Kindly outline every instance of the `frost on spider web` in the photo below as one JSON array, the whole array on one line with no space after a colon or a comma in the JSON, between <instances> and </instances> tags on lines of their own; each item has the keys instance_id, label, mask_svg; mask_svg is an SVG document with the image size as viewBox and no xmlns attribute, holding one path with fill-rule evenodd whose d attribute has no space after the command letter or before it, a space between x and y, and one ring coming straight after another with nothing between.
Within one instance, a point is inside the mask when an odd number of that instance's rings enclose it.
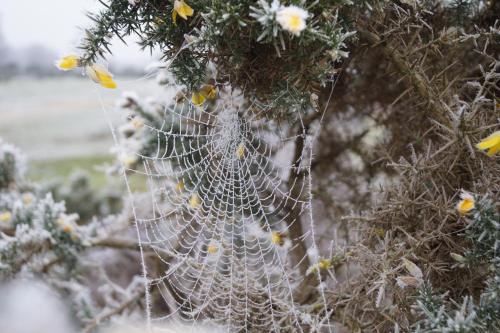
<instances>
[{"instance_id":1,"label":"frost on spider web","mask_svg":"<svg viewBox=\"0 0 500 333\"><path fill-rule=\"evenodd\" d=\"M318 261L312 222L309 169L311 138L306 139L302 153L294 157L296 136L290 135L291 128L286 121L282 123L268 119L259 108L246 102L241 96L222 91L218 101L196 107L185 99L179 99L161 108L161 114L155 122L148 119L141 126L141 149L125 153L125 178L137 173L146 177L150 199L147 204L135 200L136 224L143 253L153 253L160 265L144 261L149 293L162 295L159 309L157 299L149 299L150 315L153 323L171 319L200 321L208 319L227 326L232 331L308 331L312 328L330 329L325 318L326 307L316 307L312 314L294 298L307 277L303 268L305 263ZM301 236L291 230L299 223L304 231ZM319 300L325 301L320 287L313 291ZM309 249L309 253L296 251L302 246ZM302 253L302 257L292 258L291 253ZM151 118L151 114L142 112L142 117ZM143 216L139 211L147 211L150 215Z\"/></svg>"}]
</instances>

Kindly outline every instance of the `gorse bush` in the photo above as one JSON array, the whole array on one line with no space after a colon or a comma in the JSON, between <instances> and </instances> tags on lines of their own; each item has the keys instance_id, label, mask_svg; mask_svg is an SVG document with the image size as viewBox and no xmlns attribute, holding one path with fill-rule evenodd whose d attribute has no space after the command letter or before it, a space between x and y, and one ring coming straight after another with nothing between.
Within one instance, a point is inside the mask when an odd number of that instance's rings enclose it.
<instances>
[{"instance_id":1,"label":"gorse bush","mask_svg":"<svg viewBox=\"0 0 500 333\"><path fill-rule=\"evenodd\" d=\"M481 265L485 266L486 285L479 296L479 300L476 305L472 296L465 296L462 303L450 301L445 301L445 294L436 294L430 285L424 285L420 290L416 302L419 312L423 318L417 324L417 332L467 332L500 331L500 309L498 298L500 287L500 270L498 252L500 225L500 215L496 208L488 198L482 198L476 203L473 197L472 215L469 220L464 236L470 240L473 246L462 255L454 253L450 254L460 267L467 267L471 269L480 269Z\"/></svg>"},{"instance_id":2,"label":"gorse bush","mask_svg":"<svg viewBox=\"0 0 500 333\"><path fill-rule=\"evenodd\" d=\"M339 60L346 56L345 41L354 34L349 31L349 22L339 15L339 10L356 6L349 1L322 2L318 1L308 3L297 1L285 5L276 0L270 3L266 1L129 1L111 1L105 10L92 16L95 26L87 31L87 36L82 45L84 52L79 61L84 65L91 64L107 52L111 34L122 38L137 31L143 48L158 49L169 62L169 68L178 82L184 85L191 91L196 91L209 82L220 86L230 85L244 89L248 97L257 98L265 103L272 101L275 106L286 104L296 106L298 101L305 106L310 105L311 94L316 93L333 80ZM215 65L215 73L210 70L210 65ZM279 95L280 104L275 101ZM364 0L358 5L363 6Z\"/></svg>"},{"instance_id":3,"label":"gorse bush","mask_svg":"<svg viewBox=\"0 0 500 333\"><path fill-rule=\"evenodd\" d=\"M0 187L0 282L17 281L21 290L24 281L37 278L41 279L62 294L70 296L71 309L80 324L94 327L92 320L111 303L120 301L124 298L133 297L137 298L144 294L137 290L137 286L141 286L139 277L134 279L134 267L127 268L131 273L128 288L122 289L115 285L107 285L110 276L114 274L102 263L102 270L95 271L91 268L96 266L97 262L92 257L93 251L100 251L100 261L105 260L103 249L135 249L134 243L124 238L113 238L114 230L127 228L127 220L113 215L100 219L81 221L77 214L67 212L64 202L57 202L53 200L51 193L44 193L38 184L32 184L24 178L25 160L22 154L12 145L0 142L0 167L3 179L9 179L5 186ZM34 324L27 321L25 326L11 322L14 318L5 318L14 329ZM9 304L1 304L7 308Z\"/></svg>"},{"instance_id":4,"label":"gorse bush","mask_svg":"<svg viewBox=\"0 0 500 333\"><path fill-rule=\"evenodd\" d=\"M64 201L67 210L78 214L81 221L86 222L91 220L95 217L104 217L108 215L116 214L120 212L122 208L122 194L120 189L113 185L108 185L102 189L96 189L91 183L91 176L86 172L77 169L70 174L66 184L58 179L48 182L43 182L40 187L41 192L51 193L55 201Z\"/></svg>"},{"instance_id":5,"label":"gorse bush","mask_svg":"<svg viewBox=\"0 0 500 333\"><path fill-rule=\"evenodd\" d=\"M7 189L15 185L24 175L25 171L25 157L13 146L2 141L0 141L0 144L2 148L0 157L2 162L0 165L0 174L2 178L0 180L0 189Z\"/></svg>"},{"instance_id":6,"label":"gorse bush","mask_svg":"<svg viewBox=\"0 0 500 333\"><path fill-rule=\"evenodd\" d=\"M41 264L40 258L36 258L39 254L47 255L47 251L64 261L68 269L72 269L81 246L79 237L76 228L77 215L68 215L65 210L64 203L55 203L49 193L44 197L38 196L36 187L28 185L24 178L25 161L23 156L13 146L0 142L0 164L2 171L2 177L6 180L0 188L0 215L2 238L0 249L1 267L2 272L8 276L14 275L22 269L27 269L35 258L36 264Z\"/></svg>"}]
</instances>

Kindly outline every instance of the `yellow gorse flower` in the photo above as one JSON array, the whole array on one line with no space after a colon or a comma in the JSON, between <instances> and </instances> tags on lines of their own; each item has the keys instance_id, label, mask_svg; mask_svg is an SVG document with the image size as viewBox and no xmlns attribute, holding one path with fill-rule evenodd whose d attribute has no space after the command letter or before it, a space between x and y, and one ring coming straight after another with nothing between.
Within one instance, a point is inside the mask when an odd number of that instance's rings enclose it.
<instances>
[{"instance_id":1,"label":"yellow gorse flower","mask_svg":"<svg viewBox=\"0 0 500 333\"><path fill-rule=\"evenodd\" d=\"M12 213L8 211L4 211L6 212L1 212L0 215L0 222L10 222L12 218Z\"/></svg>"},{"instance_id":2,"label":"yellow gorse flower","mask_svg":"<svg viewBox=\"0 0 500 333\"><path fill-rule=\"evenodd\" d=\"M92 64L94 65L86 66L86 72L89 77L95 82L106 88L112 89L116 89L117 85L113 78L112 74L103 66L99 64Z\"/></svg>"},{"instance_id":3,"label":"yellow gorse flower","mask_svg":"<svg viewBox=\"0 0 500 333\"><path fill-rule=\"evenodd\" d=\"M204 84L198 92L192 94L191 100L194 105L199 106L203 104L207 99L212 100L214 100L217 96L217 90L215 86L208 84Z\"/></svg>"},{"instance_id":4,"label":"yellow gorse flower","mask_svg":"<svg viewBox=\"0 0 500 333\"><path fill-rule=\"evenodd\" d=\"M284 243L284 238L283 234L277 231L273 231L271 234L271 242L276 245L282 246Z\"/></svg>"},{"instance_id":5,"label":"yellow gorse flower","mask_svg":"<svg viewBox=\"0 0 500 333\"><path fill-rule=\"evenodd\" d=\"M201 201L199 197L195 192L194 194L192 194L189 200L189 206L194 209L198 208L201 204Z\"/></svg>"},{"instance_id":6,"label":"yellow gorse flower","mask_svg":"<svg viewBox=\"0 0 500 333\"><path fill-rule=\"evenodd\" d=\"M375 228L374 230L375 234L379 236L380 237L384 237L385 235L385 231L384 229L379 227L380 228Z\"/></svg>"},{"instance_id":7,"label":"yellow gorse flower","mask_svg":"<svg viewBox=\"0 0 500 333\"><path fill-rule=\"evenodd\" d=\"M243 143L240 143L237 148L235 154L237 158L238 159L242 159L244 157L245 151L245 147Z\"/></svg>"},{"instance_id":8,"label":"yellow gorse flower","mask_svg":"<svg viewBox=\"0 0 500 333\"><path fill-rule=\"evenodd\" d=\"M488 150L487 153L488 156L492 156L499 152L500 150L500 131L496 131L489 136L480 141L476 146L478 149L483 150Z\"/></svg>"},{"instance_id":9,"label":"yellow gorse flower","mask_svg":"<svg viewBox=\"0 0 500 333\"><path fill-rule=\"evenodd\" d=\"M139 117L134 117L131 121L132 126L136 129L141 129L144 125L144 120Z\"/></svg>"},{"instance_id":10,"label":"yellow gorse flower","mask_svg":"<svg viewBox=\"0 0 500 333\"><path fill-rule=\"evenodd\" d=\"M22 197L23 203L26 206L30 206L32 203L34 198L32 194L30 193L24 193Z\"/></svg>"},{"instance_id":11,"label":"yellow gorse flower","mask_svg":"<svg viewBox=\"0 0 500 333\"><path fill-rule=\"evenodd\" d=\"M92 64L85 67L86 74L95 82L106 88L115 89L117 85L112 76L107 69L103 66L99 64ZM56 62L56 66L61 70L65 71L74 69L82 66L81 57L74 55L69 55L62 58Z\"/></svg>"},{"instance_id":12,"label":"yellow gorse flower","mask_svg":"<svg viewBox=\"0 0 500 333\"><path fill-rule=\"evenodd\" d=\"M198 92L199 93L193 93L191 99L191 101L194 105L199 106L200 106L205 102L206 98L202 94Z\"/></svg>"},{"instance_id":13,"label":"yellow gorse flower","mask_svg":"<svg viewBox=\"0 0 500 333\"><path fill-rule=\"evenodd\" d=\"M185 20L187 20L187 17L192 16L194 12L194 11L187 3L182 0L175 0L174 5L174 7L172 13L172 20L175 26L176 24L177 15L184 19Z\"/></svg>"},{"instance_id":14,"label":"yellow gorse flower","mask_svg":"<svg viewBox=\"0 0 500 333\"><path fill-rule=\"evenodd\" d=\"M475 208L475 201L474 197L470 194L466 192L462 192L461 196L460 194L461 199L457 204L456 208L458 212L462 215L464 215L468 213Z\"/></svg>"},{"instance_id":15,"label":"yellow gorse flower","mask_svg":"<svg viewBox=\"0 0 500 333\"><path fill-rule=\"evenodd\" d=\"M61 228L63 232L68 233L72 233L73 231L73 227L65 218L61 217L56 220L56 224Z\"/></svg>"},{"instance_id":16,"label":"yellow gorse flower","mask_svg":"<svg viewBox=\"0 0 500 333\"><path fill-rule=\"evenodd\" d=\"M139 161L139 157L136 155L132 154L122 153L119 157L120 162L122 163L125 168L131 168Z\"/></svg>"},{"instance_id":17,"label":"yellow gorse flower","mask_svg":"<svg viewBox=\"0 0 500 333\"><path fill-rule=\"evenodd\" d=\"M214 86L210 84L204 84L200 90L200 93L208 99L213 100L217 97L217 88Z\"/></svg>"},{"instance_id":18,"label":"yellow gorse flower","mask_svg":"<svg viewBox=\"0 0 500 333\"><path fill-rule=\"evenodd\" d=\"M306 274L309 274L316 273L323 270L324 271L330 269L332 264L330 259L320 259L318 262L308 268Z\"/></svg>"},{"instance_id":19,"label":"yellow gorse flower","mask_svg":"<svg viewBox=\"0 0 500 333\"><path fill-rule=\"evenodd\" d=\"M218 252L218 250L217 246L211 244L207 246L207 253L212 254L214 254Z\"/></svg>"},{"instance_id":20,"label":"yellow gorse flower","mask_svg":"<svg viewBox=\"0 0 500 333\"><path fill-rule=\"evenodd\" d=\"M176 184L175 190L176 189L177 192L181 192L184 191L185 187L184 182L185 181L181 180Z\"/></svg>"},{"instance_id":21,"label":"yellow gorse flower","mask_svg":"<svg viewBox=\"0 0 500 333\"><path fill-rule=\"evenodd\" d=\"M80 66L80 57L76 55L70 55L63 57L57 61L56 66L61 70L66 71L74 69Z\"/></svg>"},{"instance_id":22,"label":"yellow gorse flower","mask_svg":"<svg viewBox=\"0 0 500 333\"><path fill-rule=\"evenodd\" d=\"M318 268L321 270L326 270L330 268L331 266L331 261L328 259L321 259L318 263Z\"/></svg>"}]
</instances>

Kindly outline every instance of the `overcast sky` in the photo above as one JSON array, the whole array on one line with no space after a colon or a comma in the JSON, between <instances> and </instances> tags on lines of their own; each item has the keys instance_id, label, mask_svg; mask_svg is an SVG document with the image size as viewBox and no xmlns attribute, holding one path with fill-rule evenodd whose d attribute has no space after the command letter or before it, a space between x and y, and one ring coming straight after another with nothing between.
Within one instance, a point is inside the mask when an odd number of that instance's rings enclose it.
<instances>
[{"instance_id":1,"label":"overcast sky","mask_svg":"<svg viewBox=\"0 0 500 333\"><path fill-rule=\"evenodd\" d=\"M8 45L17 49L37 44L50 48L60 56L76 50L76 46L83 35L83 28L88 27L91 21L85 15L86 11L95 11L103 6L96 0L0 0L0 29ZM110 62L121 65L130 64L144 66L150 61L149 52L141 52L134 42L129 43L129 47L124 46L120 40L114 42L113 50L113 57L109 58Z\"/></svg>"}]
</instances>

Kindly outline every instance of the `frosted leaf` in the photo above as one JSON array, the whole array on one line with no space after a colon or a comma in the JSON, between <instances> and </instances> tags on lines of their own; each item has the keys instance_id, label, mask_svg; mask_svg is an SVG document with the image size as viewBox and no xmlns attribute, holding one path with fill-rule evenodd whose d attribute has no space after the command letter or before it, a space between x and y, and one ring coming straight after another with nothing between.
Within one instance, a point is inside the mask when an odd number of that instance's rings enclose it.
<instances>
[{"instance_id":1,"label":"frosted leaf","mask_svg":"<svg viewBox=\"0 0 500 333\"><path fill-rule=\"evenodd\" d=\"M421 270L416 264L405 258L402 258L403 264L405 268L412 276L416 278L421 279L423 278L423 274Z\"/></svg>"},{"instance_id":2,"label":"frosted leaf","mask_svg":"<svg viewBox=\"0 0 500 333\"><path fill-rule=\"evenodd\" d=\"M5 189L10 186L23 180L26 169L26 157L14 146L10 144L6 143L0 138L0 190Z\"/></svg>"}]
</instances>

